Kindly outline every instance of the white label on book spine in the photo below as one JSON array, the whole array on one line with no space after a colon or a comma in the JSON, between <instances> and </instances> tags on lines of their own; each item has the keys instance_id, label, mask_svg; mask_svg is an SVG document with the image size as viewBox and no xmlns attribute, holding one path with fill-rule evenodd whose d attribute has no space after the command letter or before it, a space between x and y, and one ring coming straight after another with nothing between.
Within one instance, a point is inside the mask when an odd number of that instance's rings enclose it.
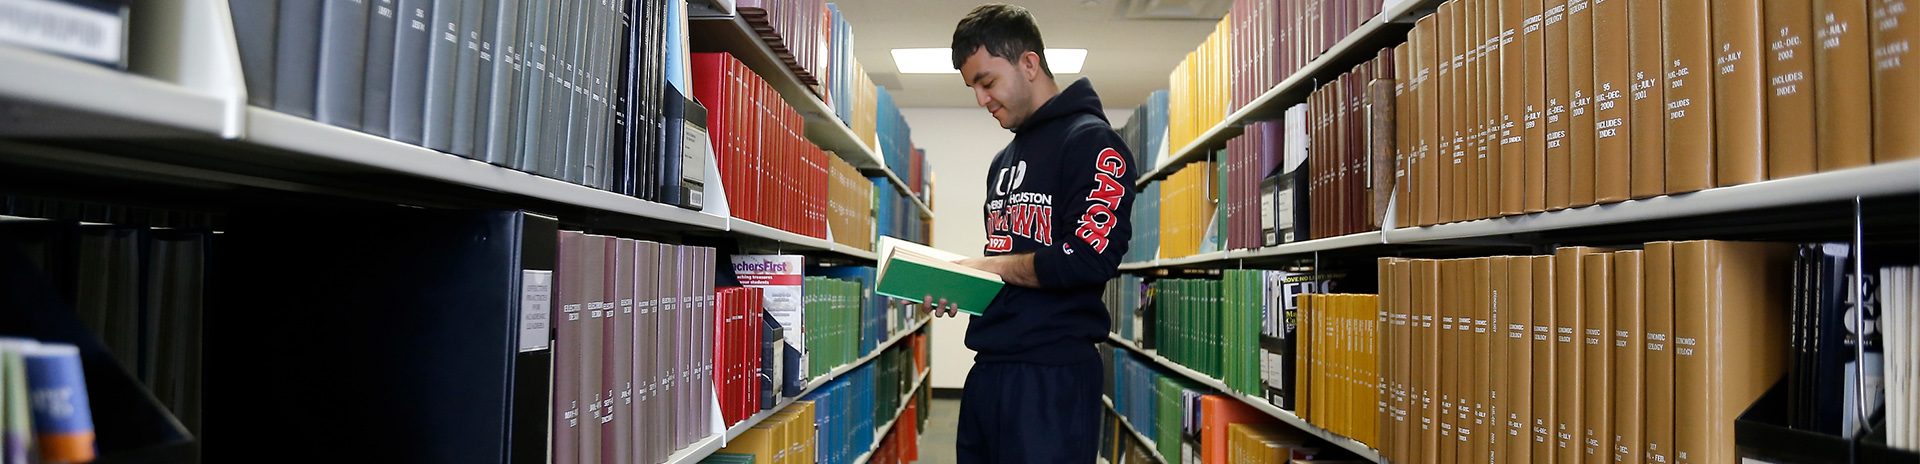
<instances>
[{"instance_id":1,"label":"white label on book spine","mask_svg":"<svg viewBox=\"0 0 1920 464\"><path fill-rule=\"evenodd\" d=\"M0 0L0 43L9 43L107 64L121 64L124 48L124 22L121 15L50 0Z\"/></svg>"},{"instance_id":2,"label":"white label on book spine","mask_svg":"<svg viewBox=\"0 0 1920 464\"><path fill-rule=\"evenodd\" d=\"M523 270L522 302L520 308L520 319L519 353L549 349L551 328L550 318L553 271L543 270Z\"/></svg>"}]
</instances>

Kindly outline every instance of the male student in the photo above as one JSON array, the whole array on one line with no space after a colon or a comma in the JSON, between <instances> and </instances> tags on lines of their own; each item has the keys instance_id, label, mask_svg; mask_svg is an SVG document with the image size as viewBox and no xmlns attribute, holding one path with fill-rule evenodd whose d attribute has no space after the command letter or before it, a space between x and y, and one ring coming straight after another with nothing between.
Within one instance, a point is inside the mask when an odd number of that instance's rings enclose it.
<instances>
[{"instance_id":1,"label":"male student","mask_svg":"<svg viewBox=\"0 0 1920 464\"><path fill-rule=\"evenodd\" d=\"M1131 234L1129 219L1137 174L1123 140L1106 121L1100 100L1085 77L1061 90L1047 65L1040 31L1027 9L993 3L976 8L959 22L952 41L953 62L977 100L1015 138L997 154L987 173L985 257L962 260L961 264L1000 274L1007 284L968 328L965 344L978 353L963 389L957 441L958 463L1095 463L1100 431L1102 363L1095 346L1106 337L1110 320L1101 298L1105 283L1114 276ZM930 294L942 306L934 312L952 317L955 308Z\"/></svg>"}]
</instances>

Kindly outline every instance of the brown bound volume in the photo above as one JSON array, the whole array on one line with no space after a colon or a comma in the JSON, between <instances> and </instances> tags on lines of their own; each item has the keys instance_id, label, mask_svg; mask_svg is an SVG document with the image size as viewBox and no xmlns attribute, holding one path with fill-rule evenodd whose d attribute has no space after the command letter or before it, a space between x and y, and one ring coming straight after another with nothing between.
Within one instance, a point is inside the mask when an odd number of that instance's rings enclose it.
<instances>
[{"instance_id":1,"label":"brown bound volume","mask_svg":"<svg viewBox=\"0 0 1920 464\"><path fill-rule=\"evenodd\" d=\"M1612 359L1612 324L1614 293L1614 282L1612 274L1612 256L1606 252L1583 255L1584 322L1582 329L1582 363L1586 394L1583 399L1583 462L1590 464L1604 464L1612 461Z\"/></svg>"},{"instance_id":2,"label":"brown bound volume","mask_svg":"<svg viewBox=\"0 0 1920 464\"><path fill-rule=\"evenodd\" d=\"M1815 152L1816 112L1816 90L1813 80L1813 21L1811 0L1765 0L1763 39L1767 47L1766 56L1769 90L1767 94L1767 177L1774 179L1814 173L1818 170Z\"/></svg>"},{"instance_id":3,"label":"brown bound volume","mask_svg":"<svg viewBox=\"0 0 1920 464\"><path fill-rule=\"evenodd\" d=\"M1671 338L1673 323L1673 242L1651 242L1646 244L1645 264L1643 271L1645 345L1644 350L1645 402L1643 427L1645 448L1644 459L1649 464L1666 464L1674 462L1672 453L1674 433L1674 358Z\"/></svg>"},{"instance_id":4,"label":"brown bound volume","mask_svg":"<svg viewBox=\"0 0 1920 464\"><path fill-rule=\"evenodd\" d=\"M1528 62L1520 34L1525 12L1523 6L1528 0L1499 0L1500 22L1500 75L1499 96L1501 100L1500 141L1500 207L1496 212L1500 215L1517 215L1526 213L1526 155L1524 123L1527 102L1526 89Z\"/></svg>"},{"instance_id":5,"label":"brown bound volume","mask_svg":"<svg viewBox=\"0 0 1920 464\"><path fill-rule=\"evenodd\" d=\"M1674 244L1675 346L1675 463L1684 464L1735 462L1733 420L1778 379L1785 369L1790 344L1786 337L1786 298L1791 278L1792 244L1746 242L1691 241Z\"/></svg>"},{"instance_id":6,"label":"brown bound volume","mask_svg":"<svg viewBox=\"0 0 1920 464\"><path fill-rule=\"evenodd\" d=\"M1569 175L1569 207L1577 207L1595 204L1595 118L1593 105L1595 84L1594 16L1589 0L1569 0L1566 19L1568 39L1568 55L1570 87L1568 114L1569 121L1567 138Z\"/></svg>"},{"instance_id":7,"label":"brown bound volume","mask_svg":"<svg viewBox=\"0 0 1920 464\"><path fill-rule=\"evenodd\" d=\"M1554 332L1556 389L1555 398L1556 407L1555 442L1556 461L1563 463L1583 462L1583 440L1586 428L1584 410L1586 392L1583 341L1585 318L1585 255L1601 251L1590 247L1563 247L1556 250L1555 259L1556 275Z\"/></svg>"},{"instance_id":8,"label":"brown bound volume","mask_svg":"<svg viewBox=\"0 0 1920 464\"><path fill-rule=\"evenodd\" d=\"M610 341L605 339L604 330L609 302L605 290L606 281L604 277L607 266L606 260L613 237L589 234L585 236L582 266L585 280L581 287L586 304L581 312L581 371L580 396L582 404L581 423L578 430L581 463L601 462L605 394L603 389L605 350Z\"/></svg>"},{"instance_id":9,"label":"brown bound volume","mask_svg":"<svg viewBox=\"0 0 1920 464\"><path fill-rule=\"evenodd\" d=\"M660 270L657 266L660 250L664 245L652 242L642 241L636 243L635 261L636 265L635 295L636 327L636 355L634 359L636 378L635 424L658 424L663 420L659 398L658 371L660 365L656 355L659 329L658 307ZM659 433L656 427L635 426L632 431L637 445L637 456L648 462L658 462L665 459L670 453L659 440Z\"/></svg>"},{"instance_id":10,"label":"brown bound volume","mask_svg":"<svg viewBox=\"0 0 1920 464\"><path fill-rule=\"evenodd\" d=\"M1531 334L1533 319L1533 256L1507 257L1503 265L1507 267L1507 293L1502 295L1505 330L1505 348L1508 352L1503 369L1507 376L1507 383L1501 392L1505 400L1502 404L1506 430L1502 462L1519 463L1531 462L1532 450L1531 432L1533 392L1533 344Z\"/></svg>"},{"instance_id":11,"label":"brown bound volume","mask_svg":"<svg viewBox=\"0 0 1920 464\"><path fill-rule=\"evenodd\" d=\"M1657 196L1665 193L1665 139L1664 124L1666 116L1664 95L1663 46L1662 7L1664 0L1628 0L1630 29L1629 44L1629 70L1632 78L1630 111L1631 143L1631 166L1630 171L1631 197L1636 199Z\"/></svg>"},{"instance_id":12,"label":"brown bound volume","mask_svg":"<svg viewBox=\"0 0 1920 464\"><path fill-rule=\"evenodd\" d=\"M1353 231L1380 230L1387 224L1386 215L1396 187L1396 156L1401 138L1398 133L1399 129L1395 124L1398 98L1395 93L1394 81L1376 77L1368 83L1367 98L1370 102L1365 116L1368 132L1364 142L1368 143L1370 156L1365 169L1369 176L1367 186L1370 194L1367 198L1369 209L1366 219L1366 227Z\"/></svg>"},{"instance_id":13,"label":"brown bound volume","mask_svg":"<svg viewBox=\"0 0 1920 464\"><path fill-rule=\"evenodd\" d=\"M1712 187L1715 170L1713 166L1715 141L1713 120L1714 110L1712 79L1708 65L1711 61L1709 7L1708 0L1665 0L1662 20L1666 31L1665 55L1666 99L1666 193L1684 193Z\"/></svg>"},{"instance_id":14,"label":"brown bound volume","mask_svg":"<svg viewBox=\"0 0 1920 464\"><path fill-rule=\"evenodd\" d=\"M1393 309L1391 346L1393 389L1392 431L1390 441L1393 445L1388 450L1394 462L1414 462L1419 442L1414 439L1418 434L1417 418L1410 415L1418 399L1414 389L1417 382L1414 373L1418 364L1413 355L1418 344L1418 318L1412 295L1414 284L1412 260L1403 258L1391 258L1388 267L1391 277L1387 284L1392 290L1391 298L1383 297Z\"/></svg>"},{"instance_id":15,"label":"brown bound volume","mask_svg":"<svg viewBox=\"0 0 1920 464\"><path fill-rule=\"evenodd\" d=\"M1520 34L1524 70L1522 136L1524 167L1523 207L1526 213L1545 211L1547 207L1547 129L1545 118L1548 106L1546 77L1548 72L1545 49L1544 5L1542 0L1518 0L1521 4L1523 17Z\"/></svg>"},{"instance_id":16,"label":"brown bound volume","mask_svg":"<svg viewBox=\"0 0 1920 464\"><path fill-rule=\"evenodd\" d=\"M560 231L558 242L558 259L555 278L554 306L557 311L555 323L552 418L552 462L559 464L577 464L585 462L580 459L580 412L585 409L579 400L582 371L582 310L588 301L583 292L583 282L589 277L585 273L586 238L581 232Z\"/></svg>"},{"instance_id":17,"label":"brown bound volume","mask_svg":"<svg viewBox=\"0 0 1920 464\"><path fill-rule=\"evenodd\" d=\"M1611 451L1613 462L1625 464L1637 464L1643 462L1642 429L1644 399L1642 310L1643 298L1642 276L1645 252L1641 250L1630 250L1613 253L1612 273L1613 277L1613 330L1611 347L1613 364Z\"/></svg>"},{"instance_id":18,"label":"brown bound volume","mask_svg":"<svg viewBox=\"0 0 1920 464\"><path fill-rule=\"evenodd\" d=\"M1569 127L1568 109L1572 82L1569 76L1569 56L1561 51L1568 50L1569 35L1566 20L1567 0L1546 0L1544 41L1545 85L1547 104L1546 122L1545 199L1548 210L1564 209L1570 206L1570 180L1571 170L1568 141Z\"/></svg>"},{"instance_id":19,"label":"brown bound volume","mask_svg":"<svg viewBox=\"0 0 1920 464\"><path fill-rule=\"evenodd\" d=\"M1499 53L1498 20L1499 0L1477 0L1478 36L1483 44L1479 53L1479 66L1475 75L1478 79L1480 117L1482 129L1479 133L1479 161L1476 181L1480 194L1473 218L1497 217L1501 183L1499 179L1499 114L1502 108L1499 93Z\"/></svg>"},{"instance_id":20,"label":"brown bound volume","mask_svg":"<svg viewBox=\"0 0 1920 464\"><path fill-rule=\"evenodd\" d=\"M633 399L635 343L635 293L636 265L634 256L636 241L631 239L617 238L609 250L612 254L608 285L614 301L613 316L606 330L613 354L609 374L610 381L602 381L612 386L613 393L610 398L611 433L602 436L603 444L610 444L614 462L636 462L634 444L631 438L635 425L633 413Z\"/></svg>"},{"instance_id":21,"label":"brown bound volume","mask_svg":"<svg viewBox=\"0 0 1920 464\"><path fill-rule=\"evenodd\" d=\"M1555 368L1556 356L1554 337L1557 299L1555 293L1556 280L1554 256L1538 256L1531 258L1532 276L1532 312L1531 321L1532 335L1531 436L1531 462L1542 463L1555 463L1558 452L1555 446L1555 429L1558 423L1556 404L1557 397Z\"/></svg>"},{"instance_id":22,"label":"brown bound volume","mask_svg":"<svg viewBox=\"0 0 1920 464\"><path fill-rule=\"evenodd\" d=\"M1434 15L1436 19L1437 55L1434 64L1437 69L1436 74L1435 104L1438 126L1437 134L1438 142L1436 155L1438 163L1436 175L1438 187L1434 198L1438 204L1435 223L1455 222L1454 191L1459 186L1454 176L1457 171L1455 167L1460 161L1454 145L1458 132L1456 117L1459 101L1457 88L1453 78L1459 55L1455 30L1458 0L1441 4ZM1451 430L1443 430L1450 440Z\"/></svg>"},{"instance_id":23,"label":"brown bound volume","mask_svg":"<svg viewBox=\"0 0 1920 464\"><path fill-rule=\"evenodd\" d=\"M1476 165L1474 135L1479 123L1475 109L1477 92L1471 87L1479 82L1470 78L1469 68L1477 46L1472 34L1473 15L1468 0L1458 0L1453 11L1450 33L1452 39L1451 86L1455 95L1451 107L1453 117L1452 121L1453 165L1451 200L1452 214L1449 218L1449 223L1472 219L1473 210L1470 205L1476 189L1470 182L1470 171Z\"/></svg>"},{"instance_id":24,"label":"brown bound volume","mask_svg":"<svg viewBox=\"0 0 1920 464\"><path fill-rule=\"evenodd\" d=\"M1724 186L1761 181L1767 177L1766 116L1769 110L1766 106L1764 61L1761 57L1761 42L1762 8L1757 0L1712 0L1712 30L1715 58L1715 118L1717 141L1715 186Z\"/></svg>"},{"instance_id":25,"label":"brown bound volume","mask_svg":"<svg viewBox=\"0 0 1920 464\"><path fill-rule=\"evenodd\" d=\"M1487 462L1489 451L1490 422L1489 413L1492 401L1492 387L1491 382L1492 332L1489 323L1492 317L1491 258L1476 258L1465 261L1470 272L1470 289L1467 300L1471 305L1467 308L1472 318L1471 330L1467 332L1470 373L1467 377L1466 387L1472 407L1469 418L1470 430L1462 435L1469 441L1461 447L1470 451L1463 462Z\"/></svg>"},{"instance_id":26,"label":"brown bound volume","mask_svg":"<svg viewBox=\"0 0 1920 464\"><path fill-rule=\"evenodd\" d=\"M1870 0L1873 27L1871 33L1873 68L1873 94L1874 162L1886 162L1920 157L1920 134L1911 129L1920 126L1920 108L1912 104L1920 98L1920 67L1905 66L1905 62L1911 59L1911 43L1920 42L1920 27L1902 27L1904 23L1920 19L1902 0Z\"/></svg>"},{"instance_id":27,"label":"brown bound volume","mask_svg":"<svg viewBox=\"0 0 1920 464\"><path fill-rule=\"evenodd\" d=\"M1872 160L1872 119L1873 109L1866 0L1814 0L1815 36L1815 84L1818 97L1816 145L1819 170L1823 172L1869 164ZM1899 106L1906 106L1911 102L1901 102Z\"/></svg>"},{"instance_id":28,"label":"brown bound volume","mask_svg":"<svg viewBox=\"0 0 1920 464\"><path fill-rule=\"evenodd\" d=\"M1593 103L1595 139L1595 203L1606 203L1623 201L1631 197L1631 165L1632 145L1629 91L1631 85L1629 0L1593 0L1594 99Z\"/></svg>"},{"instance_id":29,"label":"brown bound volume","mask_svg":"<svg viewBox=\"0 0 1920 464\"><path fill-rule=\"evenodd\" d=\"M1418 209L1415 223L1422 226L1438 224L1440 216L1439 186L1440 178L1436 154L1444 150L1441 135L1441 119L1437 105L1441 94L1436 77L1439 52L1438 15L1429 15L1418 19L1410 42L1416 44L1414 60L1418 91L1416 95L1419 126L1418 143L1418 170L1414 193Z\"/></svg>"},{"instance_id":30,"label":"brown bound volume","mask_svg":"<svg viewBox=\"0 0 1920 464\"><path fill-rule=\"evenodd\" d=\"M1417 386L1417 398L1415 402L1416 420L1415 456L1409 462L1438 462L1438 449L1441 442L1439 410L1437 406L1440 353L1440 345L1436 322L1439 298L1439 262L1432 260L1413 260L1414 284L1412 296L1416 313L1419 317L1419 325L1415 331L1415 347L1419 350L1415 359L1414 374Z\"/></svg>"},{"instance_id":31,"label":"brown bound volume","mask_svg":"<svg viewBox=\"0 0 1920 464\"><path fill-rule=\"evenodd\" d=\"M1411 70L1411 55L1407 51L1414 47L1410 42L1394 47L1394 196L1394 226L1408 226L1413 223L1413 197L1406 195L1412 178L1407 178L1407 171L1414 171L1407 164L1413 162L1413 132L1417 132L1420 122L1413 118L1413 91L1413 74ZM1407 35L1410 41L1414 35Z\"/></svg>"},{"instance_id":32,"label":"brown bound volume","mask_svg":"<svg viewBox=\"0 0 1920 464\"><path fill-rule=\"evenodd\" d=\"M1506 414L1508 408L1510 364L1510 352L1508 348L1508 330L1504 324L1511 319L1508 262L1509 256L1482 258L1482 267L1487 269L1488 298L1487 303L1488 318L1484 338L1487 342L1485 363L1488 367L1485 377L1488 402L1485 423L1482 427L1487 447L1485 457L1489 462L1503 462L1508 454L1506 446L1508 441Z\"/></svg>"},{"instance_id":33,"label":"brown bound volume","mask_svg":"<svg viewBox=\"0 0 1920 464\"><path fill-rule=\"evenodd\" d=\"M1458 462L1458 431L1460 427L1457 402L1461 370L1468 364L1462 361L1459 332L1456 328L1459 318L1459 296L1466 285L1462 283L1459 260L1442 260L1440 264L1439 312L1440 318L1438 331L1440 358L1438 390L1439 446L1436 450L1436 462L1445 464Z\"/></svg>"}]
</instances>

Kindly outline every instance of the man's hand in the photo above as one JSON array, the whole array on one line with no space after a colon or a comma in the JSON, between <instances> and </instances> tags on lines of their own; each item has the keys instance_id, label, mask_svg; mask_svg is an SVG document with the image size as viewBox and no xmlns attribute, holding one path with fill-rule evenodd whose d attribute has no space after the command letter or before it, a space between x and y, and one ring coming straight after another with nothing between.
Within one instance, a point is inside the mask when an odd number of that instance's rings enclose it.
<instances>
[{"instance_id":1,"label":"man's hand","mask_svg":"<svg viewBox=\"0 0 1920 464\"><path fill-rule=\"evenodd\" d=\"M923 297L921 307L923 312L930 312L937 317L956 317L958 313L958 307L944 298L935 299L932 295L927 295Z\"/></svg>"}]
</instances>

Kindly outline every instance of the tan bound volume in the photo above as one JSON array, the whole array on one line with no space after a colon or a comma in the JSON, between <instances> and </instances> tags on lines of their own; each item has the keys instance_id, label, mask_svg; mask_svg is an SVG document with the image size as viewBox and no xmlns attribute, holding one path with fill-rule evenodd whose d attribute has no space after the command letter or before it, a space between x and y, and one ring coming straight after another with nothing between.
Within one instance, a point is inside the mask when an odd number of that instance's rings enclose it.
<instances>
[{"instance_id":1,"label":"tan bound volume","mask_svg":"<svg viewBox=\"0 0 1920 464\"><path fill-rule=\"evenodd\" d=\"M1711 68L1709 7L1708 0L1666 0L1663 9L1663 24L1665 28L1666 126L1666 193L1684 193L1712 187L1715 170L1713 166L1715 141L1713 120L1714 108Z\"/></svg>"},{"instance_id":2,"label":"tan bound volume","mask_svg":"<svg viewBox=\"0 0 1920 464\"><path fill-rule=\"evenodd\" d=\"M1819 170L1824 172L1869 164L1872 160L1872 107L1870 63L1866 0L1814 0L1815 52L1815 81L1818 106L1816 110L1817 132L1815 139ZM1902 107L1912 102L1901 102Z\"/></svg>"},{"instance_id":3,"label":"tan bound volume","mask_svg":"<svg viewBox=\"0 0 1920 464\"><path fill-rule=\"evenodd\" d=\"M1477 189L1471 182L1470 172L1475 166L1477 153L1474 136L1480 121L1475 110L1477 92L1471 87L1478 83L1478 79L1470 79L1470 67L1475 59L1477 44L1472 35L1473 14L1468 0L1456 0L1453 11L1450 35L1452 39L1451 84L1454 94L1452 107L1453 165L1451 200L1452 213L1448 222L1455 222L1473 219L1471 201Z\"/></svg>"},{"instance_id":4,"label":"tan bound volume","mask_svg":"<svg viewBox=\"0 0 1920 464\"><path fill-rule=\"evenodd\" d=\"M1792 244L1748 242L1691 241L1674 244L1675 432L1674 456L1676 464L1734 463L1734 419L1778 379L1784 371L1790 345L1786 337L1786 299L1791 277Z\"/></svg>"},{"instance_id":5,"label":"tan bound volume","mask_svg":"<svg viewBox=\"0 0 1920 464\"><path fill-rule=\"evenodd\" d=\"M1920 41L1920 26L1905 24L1920 19L1904 0L1870 0L1872 24L1871 39L1873 54L1873 92L1874 162L1883 162L1920 158L1920 134L1911 129L1920 126L1920 107L1912 103L1920 100L1920 64L1911 67L1905 64L1915 57L1911 53L1912 44Z\"/></svg>"},{"instance_id":6,"label":"tan bound volume","mask_svg":"<svg viewBox=\"0 0 1920 464\"><path fill-rule=\"evenodd\" d=\"M1542 0L1520 0L1523 17L1520 34L1523 61L1525 65L1522 126L1521 130L1524 155L1524 211L1528 213L1545 211L1548 205L1547 198L1547 127L1545 117L1548 108L1546 75L1547 71L1544 14L1544 4Z\"/></svg>"},{"instance_id":7,"label":"tan bound volume","mask_svg":"<svg viewBox=\"0 0 1920 464\"><path fill-rule=\"evenodd\" d=\"M1482 200L1478 205L1478 213L1475 218L1499 217L1501 195L1500 165L1501 161L1500 135L1501 113L1505 110L1500 94L1501 89L1500 30L1500 0L1479 0L1480 19L1479 34L1484 45L1480 58L1480 83L1483 129L1481 137L1481 153L1478 185L1482 192Z\"/></svg>"},{"instance_id":8,"label":"tan bound volume","mask_svg":"<svg viewBox=\"0 0 1920 464\"><path fill-rule=\"evenodd\" d=\"M1644 356L1644 382L1645 403L1643 425L1645 451L1643 455L1645 462L1652 464L1666 464L1674 462L1672 454L1674 427L1674 362L1672 336L1674 302L1673 295L1673 242L1652 242L1645 245L1645 263L1643 269L1643 323L1645 335Z\"/></svg>"},{"instance_id":9,"label":"tan bound volume","mask_svg":"<svg viewBox=\"0 0 1920 464\"><path fill-rule=\"evenodd\" d=\"M1611 345L1613 366L1611 451L1613 462L1624 464L1638 464L1643 462L1643 434L1644 378L1643 374L1644 340L1642 328L1643 306L1643 271L1645 250L1628 250L1613 253L1612 273L1613 279L1613 332Z\"/></svg>"},{"instance_id":10,"label":"tan bound volume","mask_svg":"<svg viewBox=\"0 0 1920 464\"><path fill-rule=\"evenodd\" d=\"M1755 182L1766 179L1767 137L1764 61L1761 56L1762 44L1762 9L1758 1L1751 0L1711 0L1716 109L1715 116L1717 141L1715 186L1724 186Z\"/></svg>"},{"instance_id":11,"label":"tan bound volume","mask_svg":"<svg viewBox=\"0 0 1920 464\"><path fill-rule=\"evenodd\" d=\"M1664 124L1666 116L1664 94L1665 86L1663 60L1662 0L1628 0L1630 29L1629 40L1630 104L1631 150L1630 185L1632 198L1647 198L1665 194L1665 138Z\"/></svg>"},{"instance_id":12,"label":"tan bound volume","mask_svg":"<svg viewBox=\"0 0 1920 464\"><path fill-rule=\"evenodd\" d=\"M1813 79L1814 56L1812 26L1812 0L1766 0L1764 7L1765 28L1762 29L1766 47L1768 89L1766 93L1767 121L1767 177L1773 179L1809 174L1817 171L1815 138L1816 126L1816 91Z\"/></svg>"},{"instance_id":13,"label":"tan bound volume","mask_svg":"<svg viewBox=\"0 0 1920 464\"><path fill-rule=\"evenodd\" d=\"M1594 94L1595 84L1594 16L1590 0L1569 0L1566 20L1568 35L1568 54L1570 86L1570 97L1568 111L1569 122L1567 138L1569 171L1569 207L1578 207L1594 204L1596 179Z\"/></svg>"},{"instance_id":14,"label":"tan bound volume","mask_svg":"<svg viewBox=\"0 0 1920 464\"><path fill-rule=\"evenodd\" d=\"M1585 352L1582 348L1585 319L1585 255L1603 251L1588 247L1562 247L1555 251L1555 308L1554 329L1556 390L1555 395L1556 424L1554 428L1556 461L1563 463L1577 463L1584 461L1582 444L1585 432L1584 399L1587 393L1583 360Z\"/></svg>"},{"instance_id":15,"label":"tan bound volume","mask_svg":"<svg viewBox=\"0 0 1920 464\"><path fill-rule=\"evenodd\" d=\"M1459 457L1458 431L1460 427L1458 409L1460 373L1467 364L1462 361L1459 331L1456 327L1460 318L1459 297L1466 285L1460 281L1463 274L1458 260L1445 260L1440 262L1439 317L1438 330L1440 358L1438 385L1439 446L1436 450L1436 462L1444 464L1456 463Z\"/></svg>"},{"instance_id":16,"label":"tan bound volume","mask_svg":"<svg viewBox=\"0 0 1920 464\"><path fill-rule=\"evenodd\" d=\"M1525 118L1527 100L1525 94L1528 64L1520 34L1524 13L1523 4L1530 0L1499 0L1501 84L1498 88L1502 104L1500 127L1500 174L1501 186L1500 215L1516 215L1525 213L1526 183L1526 167L1525 132L1522 126Z\"/></svg>"},{"instance_id":17,"label":"tan bound volume","mask_svg":"<svg viewBox=\"0 0 1920 464\"><path fill-rule=\"evenodd\" d=\"M1556 463L1555 431L1558 421L1556 406L1555 370L1556 354L1554 338L1556 311L1555 287L1557 283L1555 272L1555 256L1535 256L1531 260L1533 288L1532 294L1531 339L1532 344L1531 433L1531 462L1542 463Z\"/></svg>"},{"instance_id":18,"label":"tan bound volume","mask_svg":"<svg viewBox=\"0 0 1920 464\"><path fill-rule=\"evenodd\" d=\"M1459 333L1457 354L1460 358L1455 397L1456 418L1457 462L1464 463L1477 462L1476 446L1481 436L1475 415L1481 402L1481 394L1477 387L1483 380L1483 371L1476 369L1484 355L1476 350L1478 340L1473 331L1479 310L1477 294L1480 287L1476 284L1474 259L1461 259L1456 262L1460 286L1457 291L1455 328Z\"/></svg>"},{"instance_id":19,"label":"tan bound volume","mask_svg":"<svg viewBox=\"0 0 1920 464\"><path fill-rule=\"evenodd\" d=\"M1629 0L1593 0L1594 87L1595 173L1595 203L1606 203L1623 201L1631 197L1631 165L1632 139L1630 113L1631 62Z\"/></svg>"},{"instance_id":20,"label":"tan bound volume","mask_svg":"<svg viewBox=\"0 0 1920 464\"><path fill-rule=\"evenodd\" d=\"M1439 220L1439 167L1435 156L1442 148L1439 128L1441 124L1437 103L1440 94L1435 76L1438 59L1438 15L1429 15L1417 20L1410 42L1417 44L1415 51L1415 61L1418 91L1416 96L1419 126L1418 170L1414 193L1418 206L1416 224L1423 226L1437 224Z\"/></svg>"},{"instance_id":21,"label":"tan bound volume","mask_svg":"<svg viewBox=\"0 0 1920 464\"><path fill-rule=\"evenodd\" d=\"M1418 445L1414 438L1417 434L1417 420L1409 415L1418 396L1413 395L1415 356L1417 325L1413 299L1411 294L1414 283L1411 260L1403 258L1393 258L1388 265L1392 278L1389 282L1392 292L1390 304L1393 308L1392 320L1391 357L1393 361L1394 393L1393 428L1390 441L1393 445L1389 451L1395 462L1413 462L1415 450Z\"/></svg>"},{"instance_id":22,"label":"tan bound volume","mask_svg":"<svg viewBox=\"0 0 1920 464\"><path fill-rule=\"evenodd\" d=\"M1505 399L1502 405L1506 423L1504 462L1523 463L1532 461L1532 436L1533 366L1534 362L1531 329L1533 321L1533 256L1507 257L1504 264L1507 268L1507 292L1501 296L1503 303L1503 322L1506 326L1505 345L1508 355L1504 364L1508 381L1501 393Z\"/></svg>"},{"instance_id":23,"label":"tan bound volume","mask_svg":"<svg viewBox=\"0 0 1920 464\"><path fill-rule=\"evenodd\" d=\"M1411 42L1394 47L1394 124L1394 186L1394 226L1406 226L1413 221L1413 197L1407 195L1407 165L1413 156L1413 133L1419 122L1413 119L1413 93L1409 88L1413 82L1409 51L1414 46Z\"/></svg>"},{"instance_id":24,"label":"tan bound volume","mask_svg":"<svg viewBox=\"0 0 1920 464\"><path fill-rule=\"evenodd\" d=\"M1583 374L1586 394L1582 402L1584 424L1582 442L1583 463L1603 464L1612 462L1613 455L1611 451L1612 437L1612 325L1614 293L1614 282L1612 274L1612 255L1608 253L1596 253L1582 256L1583 263L1584 319L1581 341Z\"/></svg>"},{"instance_id":25,"label":"tan bound volume","mask_svg":"<svg viewBox=\"0 0 1920 464\"><path fill-rule=\"evenodd\" d=\"M1482 428L1487 446L1485 458L1490 462L1502 462L1507 459L1508 425L1506 419L1510 394L1509 379L1511 372L1510 354L1506 322L1512 318L1511 311L1508 261L1510 257L1498 256L1483 259L1488 270L1487 281L1489 288L1487 306L1489 314L1485 337L1487 341L1487 393L1488 403L1486 421Z\"/></svg>"},{"instance_id":26,"label":"tan bound volume","mask_svg":"<svg viewBox=\"0 0 1920 464\"><path fill-rule=\"evenodd\" d=\"M1437 187L1434 198L1438 204L1435 223L1455 222L1454 192L1459 185L1454 176L1457 171L1455 167L1460 161L1459 156L1455 149L1455 141L1458 135L1457 106L1461 104L1453 77L1459 57L1455 30L1458 1L1454 0L1441 4L1434 15L1437 27L1435 33L1437 44L1435 61L1436 73L1435 103L1438 127L1437 132L1436 173ZM1450 439L1450 428L1444 431Z\"/></svg>"},{"instance_id":27,"label":"tan bound volume","mask_svg":"<svg viewBox=\"0 0 1920 464\"><path fill-rule=\"evenodd\" d=\"M1419 316L1419 325L1415 330L1415 347L1419 351L1415 359L1414 374L1416 378L1418 399L1415 403L1416 419L1415 454L1409 462L1437 462L1440 439L1439 416L1436 400L1439 366L1439 340L1436 323L1438 306L1439 270L1438 262L1434 260L1413 260L1414 284L1412 295L1416 312Z\"/></svg>"},{"instance_id":28,"label":"tan bound volume","mask_svg":"<svg viewBox=\"0 0 1920 464\"><path fill-rule=\"evenodd\" d=\"M1476 258L1465 261L1472 276L1468 301L1472 320L1471 330L1467 332L1471 371L1466 383L1472 406L1470 413L1471 432L1463 434L1470 441L1462 447L1469 450L1467 462L1487 462L1490 448L1489 438L1492 423L1489 415L1492 402L1492 344L1492 329L1489 324L1492 317L1492 278L1490 258Z\"/></svg>"},{"instance_id":29,"label":"tan bound volume","mask_svg":"<svg viewBox=\"0 0 1920 464\"><path fill-rule=\"evenodd\" d=\"M1546 131L1545 160L1545 194L1546 210L1566 209L1570 204L1570 165L1568 140L1569 126L1568 111L1571 88L1571 79L1568 74L1569 66L1568 55L1562 51L1568 50L1568 33L1566 21L1567 0L1545 0L1543 48L1547 106L1545 118Z\"/></svg>"}]
</instances>

